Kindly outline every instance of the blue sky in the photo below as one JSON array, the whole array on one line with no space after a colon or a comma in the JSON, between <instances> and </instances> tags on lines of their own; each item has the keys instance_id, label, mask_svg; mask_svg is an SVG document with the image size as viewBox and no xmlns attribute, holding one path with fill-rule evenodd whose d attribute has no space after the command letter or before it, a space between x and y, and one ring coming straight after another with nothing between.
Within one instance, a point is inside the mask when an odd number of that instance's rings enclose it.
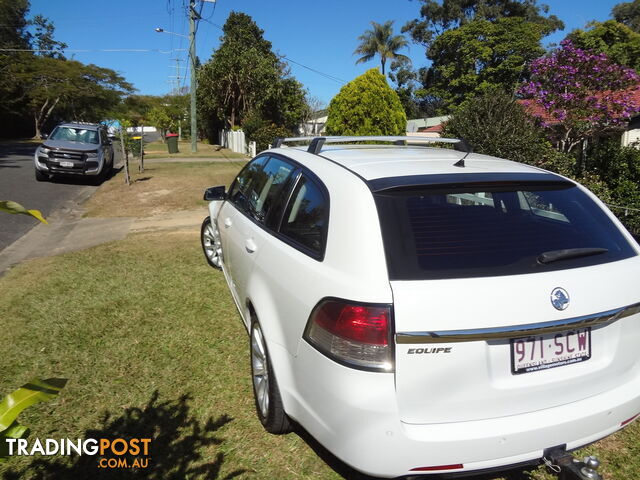
<instances>
[{"instance_id":1,"label":"blue sky","mask_svg":"<svg viewBox=\"0 0 640 480\"><path fill-rule=\"evenodd\" d=\"M417 0L325 0L321 2L304 0L217 0L216 4L208 2L204 4L197 37L197 54L204 63L219 44L220 28L232 10L248 13L264 31L265 38L272 42L274 51L298 63L332 77L322 75L294 63L290 63L292 73L312 95L328 103L344 84L336 79L348 82L368 69L380 65L377 61L356 65L353 52L357 45L357 37L370 27L370 21L382 22L393 19L397 34L407 21L418 17L420 4ZM56 38L68 44L67 57L116 70L135 86L139 94L162 95L170 92L178 74L182 85L188 84L187 38L153 31L157 28L187 36L189 29L184 0L113 0L109 2L98 2L94 0L31 0L31 14L43 14L53 22L56 28ZM610 16L611 7L623 0L550 0L538 2L550 5L550 11L565 22L566 29L545 39L545 43L558 42L572 29L581 28L590 20L607 20ZM417 67L427 65L423 46L412 45L406 53Z\"/></svg>"}]
</instances>

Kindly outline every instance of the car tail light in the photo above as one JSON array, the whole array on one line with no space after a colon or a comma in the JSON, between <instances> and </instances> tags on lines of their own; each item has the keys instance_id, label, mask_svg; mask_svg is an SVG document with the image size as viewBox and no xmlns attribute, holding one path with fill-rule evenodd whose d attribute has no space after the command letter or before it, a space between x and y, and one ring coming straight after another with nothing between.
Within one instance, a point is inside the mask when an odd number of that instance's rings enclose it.
<instances>
[{"instance_id":1,"label":"car tail light","mask_svg":"<svg viewBox=\"0 0 640 480\"><path fill-rule=\"evenodd\" d=\"M307 341L324 354L333 359L348 366L369 370L384 371L393 371L391 339L391 305L371 304L362 304L336 299L324 299L316 306L310 316L304 336Z\"/></svg>"}]
</instances>

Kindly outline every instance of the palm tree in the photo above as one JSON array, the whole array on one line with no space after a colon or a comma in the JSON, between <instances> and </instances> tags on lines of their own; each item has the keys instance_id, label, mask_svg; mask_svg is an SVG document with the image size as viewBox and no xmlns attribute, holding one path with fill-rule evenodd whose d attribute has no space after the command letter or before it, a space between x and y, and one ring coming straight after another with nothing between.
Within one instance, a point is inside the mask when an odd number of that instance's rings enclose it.
<instances>
[{"instance_id":1,"label":"palm tree","mask_svg":"<svg viewBox=\"0 0 640 480\"><path fill-rule=\"evenodd\" d=\"M383 24L379 24L373 21L371 23L373 30L367 30L357 39L361 42L354 52L354 54L362 55L356 62L356 64L366 62L372 60L376 55L380 56L383 76L385 73L385 64L388 59L396 59L410 62L410 58L397 52L399 50L408 46L408 41L401 35L393 35L393 21L388 21Z\"/></svg>"}]
</instances>

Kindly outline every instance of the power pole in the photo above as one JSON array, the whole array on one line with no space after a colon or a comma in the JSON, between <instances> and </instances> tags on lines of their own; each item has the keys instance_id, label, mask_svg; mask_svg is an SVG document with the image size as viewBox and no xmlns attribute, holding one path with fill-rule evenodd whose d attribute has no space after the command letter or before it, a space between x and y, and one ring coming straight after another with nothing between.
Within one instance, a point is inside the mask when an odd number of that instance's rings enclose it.
<instances>
[{"instance_id":1,"label":"power pole","mask_svg":"<svg viewBox=\"0 0 640 480\"><path fill-rule=\"evenodd\" d=\"M191 75L190 84L191 116L191 153L197 153L197 123L196 100L196 91L197 87L196 72L196 19L201 18L195 9L195 0L190 0L189 10L190 28L190 77Z\"/></svg>"},{"instance_id":2,"label":"power pole","mask_svg":"<svg viewBox=\"0 0 640 480\"><path fill-rule=\"evenodd\" d=\"M172 87L172 95L179 95L180 91L181 79L186 79L186 72L183 76L182 70L186 70L187 66L186 68L179 65L182 60L183 59L177 58L169 60L177 62L175 66L169 66L175 69L175 75L171 75L169 76Z\"/></svg>"}]
</instances>

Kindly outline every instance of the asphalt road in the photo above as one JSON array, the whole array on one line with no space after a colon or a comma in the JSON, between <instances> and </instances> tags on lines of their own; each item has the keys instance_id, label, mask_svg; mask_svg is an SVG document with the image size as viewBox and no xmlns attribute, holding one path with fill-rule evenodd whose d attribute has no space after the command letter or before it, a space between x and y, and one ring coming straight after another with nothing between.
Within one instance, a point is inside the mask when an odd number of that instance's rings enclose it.
<instances>
[{"instance_id":1,"label":"asphalt road","mask_svg":"<svg viewBox=\"0 0 640 480\"><path fill-rule=\"evenodd\" d=\"M28 209L39 209L47 218L52 212L65 208L72 208L92 195L98 187L90 184L90 180L82 178L58 179L47 182L36 182L34 174L33 156L37 143L20 142L6 143L2 142L0 146L0 200L10 200L18 202ZM39 222L35 219L25 215L12 215L0 211L0 251L12 243L30 230ZM118 149L116 148L115 165L119 163ZM120 146L115 142L114 147Z\"/></svg>"}]
</instances>

